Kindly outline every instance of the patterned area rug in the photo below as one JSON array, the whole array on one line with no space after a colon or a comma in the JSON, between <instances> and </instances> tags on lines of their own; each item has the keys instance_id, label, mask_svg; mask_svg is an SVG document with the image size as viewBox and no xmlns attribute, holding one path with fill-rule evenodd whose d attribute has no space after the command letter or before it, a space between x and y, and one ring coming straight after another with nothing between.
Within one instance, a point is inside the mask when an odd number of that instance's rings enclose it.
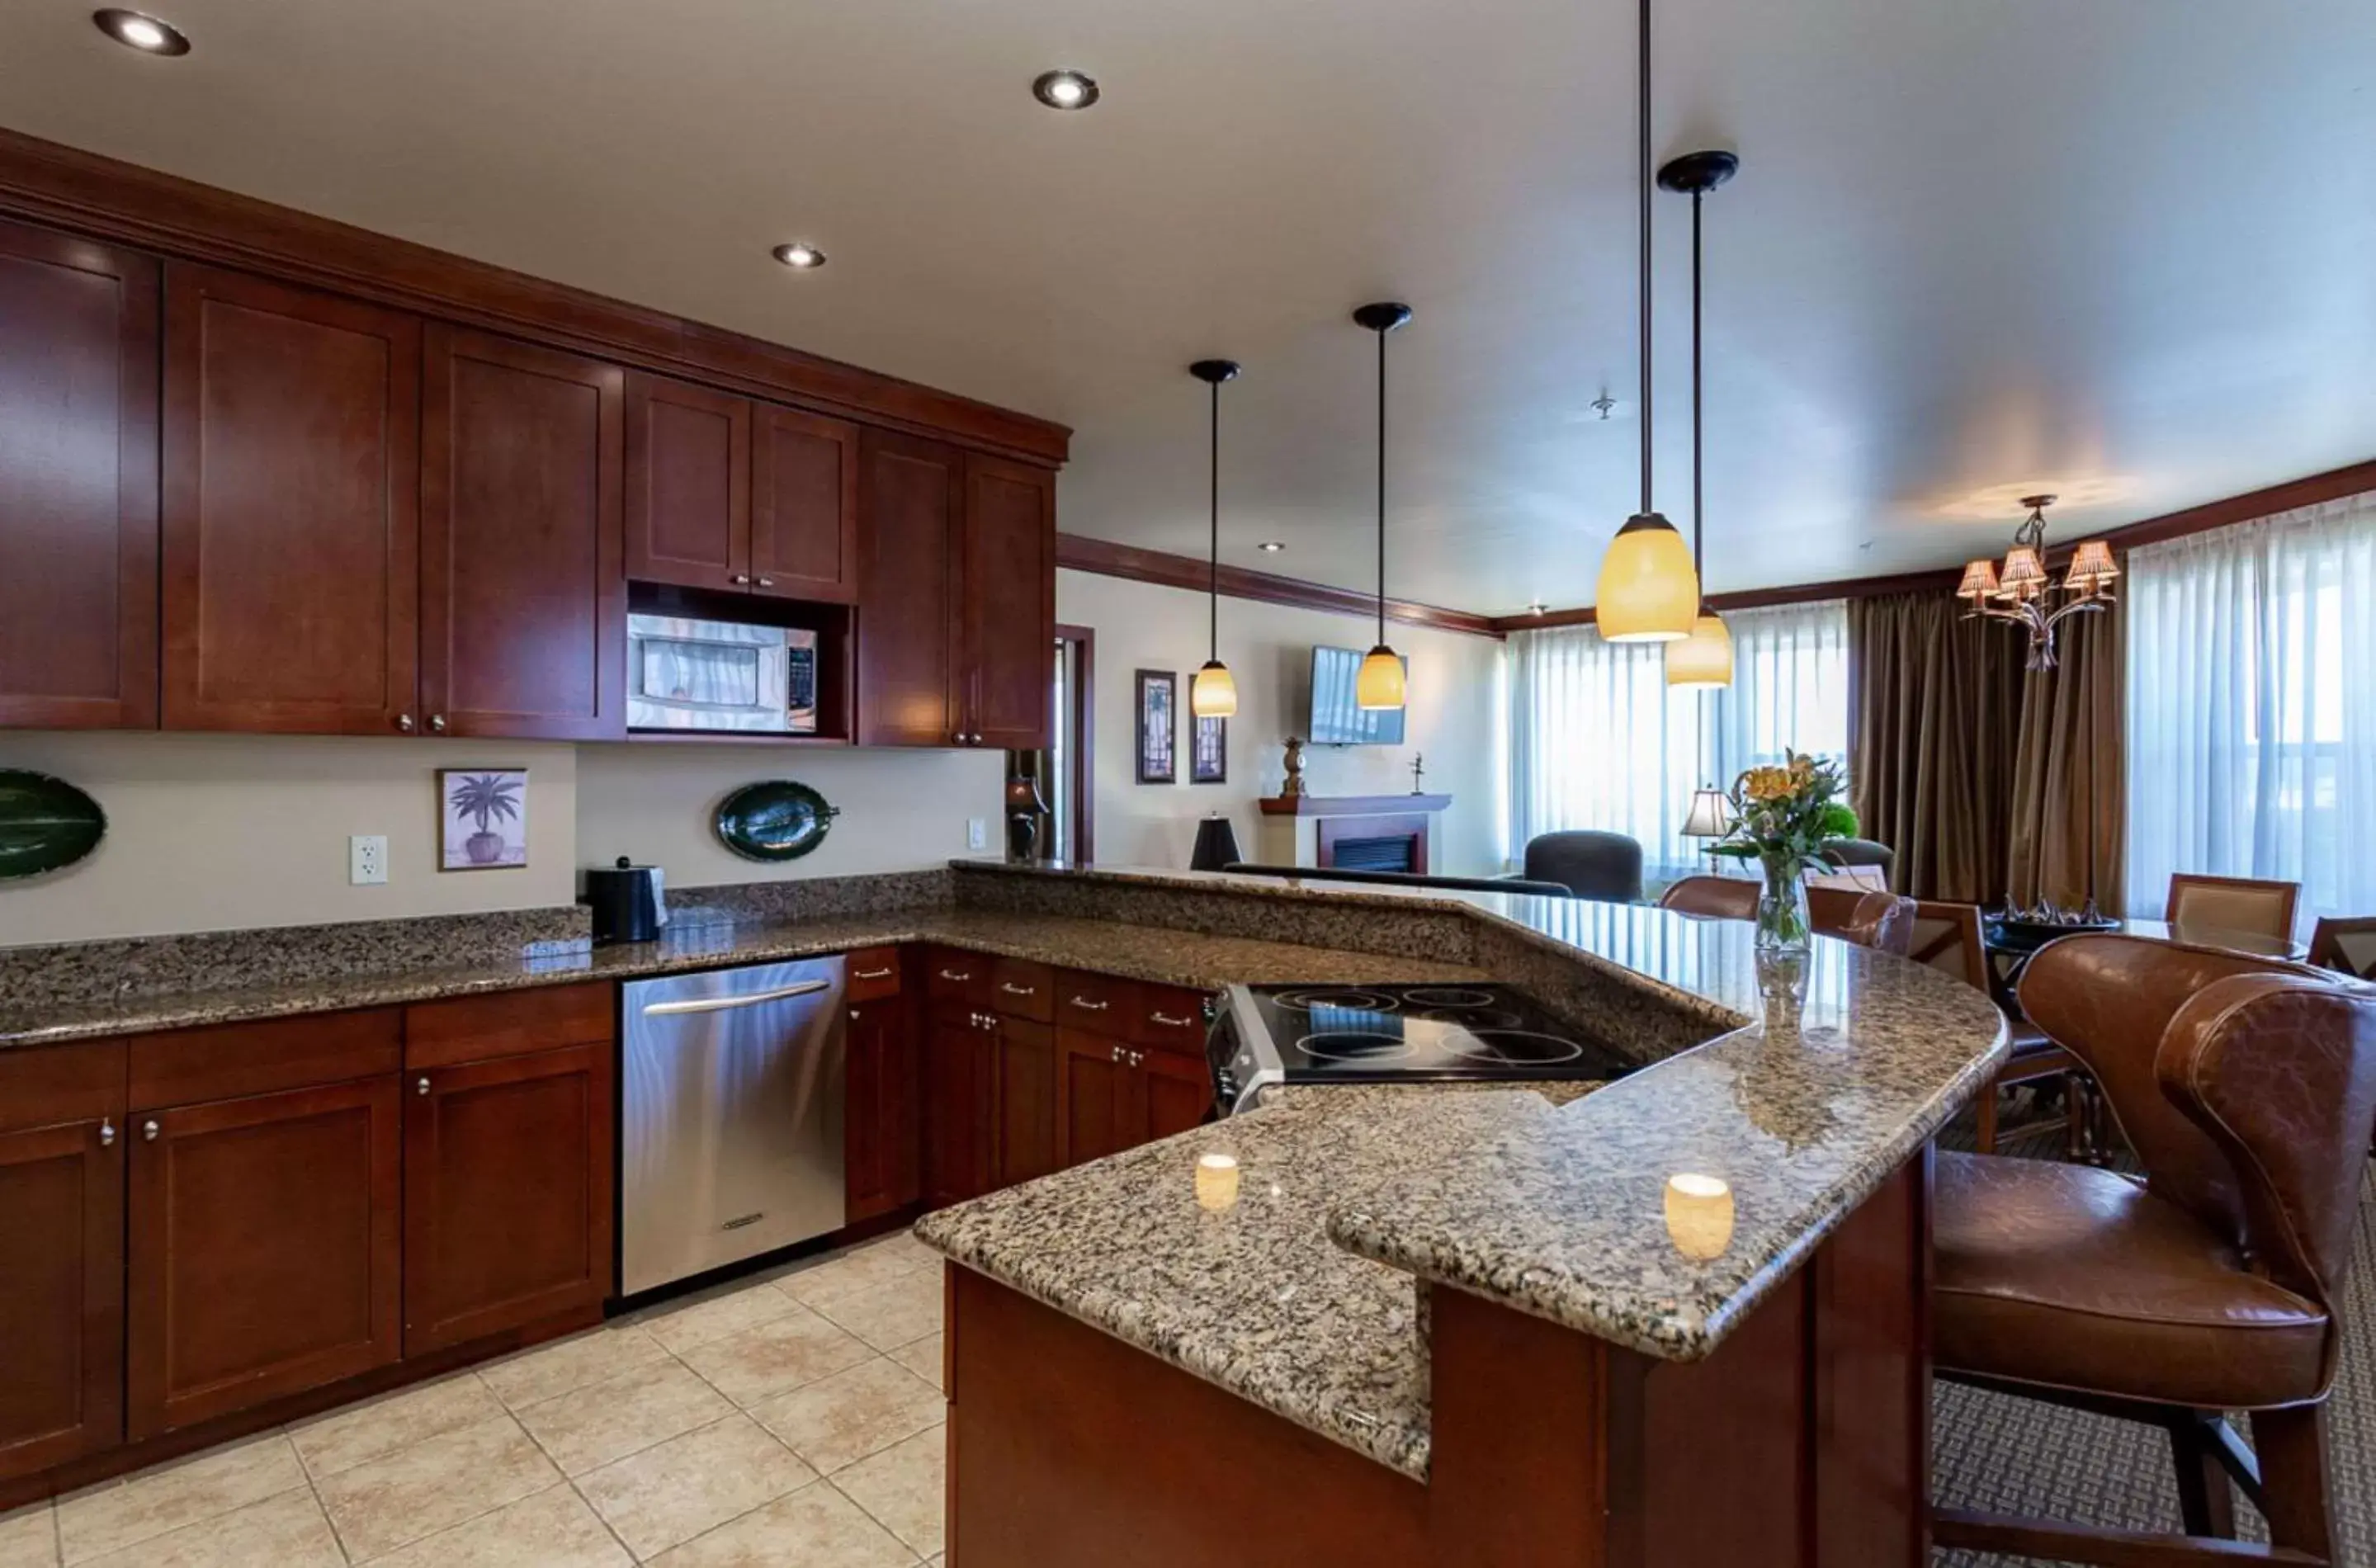
<instances>
[{"instance_id":1,"label":"patterned area rug","mask_svg":"<svg viewBox=\"0 0 2376 1568\"><path fill-rule=\"evenodd\" d=\"M2118 1527L2176 1531L2180 1524L2168 1438L2158 1430L1941 1384L1934 1411L1934 1496L1944 1503ZM2348 1289L2343 1363L2328 1410L2340 1562L2347 1568L2376 1568L2376 1192L2363 1187L2355 1268ZM1996 1568L2032 1561L1944 1550L1933 1555L1939 1568ZM2006 1154L2060 1158L2060 1129L2001 1146ZM2238 1495L2239 1535L2265 1540L2261 1520ZM1958 1126L1942 1138L1942 1146L1969 1146L1968 1127Z\"/></svg>"}]
</instances>

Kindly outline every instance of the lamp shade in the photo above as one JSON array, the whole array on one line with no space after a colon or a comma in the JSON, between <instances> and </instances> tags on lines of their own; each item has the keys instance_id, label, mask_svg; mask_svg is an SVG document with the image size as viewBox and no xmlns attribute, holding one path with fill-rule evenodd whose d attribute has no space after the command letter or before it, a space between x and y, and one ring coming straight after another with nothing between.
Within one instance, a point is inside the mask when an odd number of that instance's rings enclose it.
<instances>
[{"instance_id":1,"label":"lamp shade","mask_svg":"<svg viewBox=\"0 0 2376 1568\"><path fill-rule=\"evenodd\" d=\"M2037 550L2021 544L2007 552L2001 578L2000 597L2020 600L2035 599L2044 588L2048 576Z\"/></svg>"},{"instance_id":2,"label":"lamp shade","mask_svg":"<svg viewBox=\"0 0 2376 1568\"><path fill-rule=\"evenodd\" d=\"M2065 581L2066 589L2075 592L2093 592L2108 587L2120 574L2108 543L2101 540L2090 540L2080 543L2071 564Z\"/></svg>"},{"instance_id":3,"label":"lamp shade","mask_svg":"<svg viewBox=\"0 0 2376 1568\"><path fill-rule=\"evenodd\" d=\"M1656 512L1633 516L1612 540L1601 563L1595 605L1596 624L1602 639L1612 642L1673 642L1689 637L1698 616L1702 596L1688 544L1666 518Z\"/></svg>"},{"instance_id":4,"label":"lamp shade","mask_svg":"<svg viewBox=\"0 0 2376 1568\"><path fill-rule=\"evenodd\" d=\"M1703 608L1688 638L1666 645L1664 651L1666 680L1670 688L1689 690L1718 689L1730 685L1733 674L1733 646L1728 626L1720 617Z\"/></svg>"},{"instance_id":5,"label":"lamp shade","mask_svg":"<svg viewBox=\"0 0 2376 1568\"><path fill-rule=\"evenodd\" d=\"M1193 850L1190 869L1199 871L1220 871L1242 859L1235 837L1232 823L1229 818L1216 814L1199 821Z\"/></svg>"},{"instance_id":6,"label":"lamp shade","mask_svg":"<svg viewBox=\"0 0 2376 1568\"><path fill-rule=\"evenodd\" d=\"M1956 596L1976 602L1994 596L2000 591L1995 564L1987 558L1968 562Z\"/></svg>"},{"instance_id":7,"label":"lamp shade","mask_svg":"<svg viewBox=\"0 0 2376 1568\"><path fill-rule=\"evenodd\" d=\"M1368 652L1358 670L1355 693L1357 709L1367 711L1390 710L1404 708L1407 698L1406 669L1400 658L1389 646L1380 643Z\"/></svg>"},{"instance_id":8,"label":"lamp shade","mask_svg":"<svg viewBox=\"0 0 2376 1568\"><path fill-rule=\"evenodd\" d=\"M1191 702L1192 713L1198 718L1234 716L1238 708L1238 697L1233 677L1226 666L1217 659L1211 659L1200 668L1192 682Z\"/></svg>"},{"instance_id":9,"label":"lamp shade","mask_svg":"<svg viewBox=\"0 0 2376 1568\"><path fill-rule=\"evenodd\" d=\"M1709 786L1694 791L1685 822L1681 830L1681 835L1697 837L1720 837L1731 830L1734 819L1731 804L1724 792Z\"/></svg>"}]
</instances>

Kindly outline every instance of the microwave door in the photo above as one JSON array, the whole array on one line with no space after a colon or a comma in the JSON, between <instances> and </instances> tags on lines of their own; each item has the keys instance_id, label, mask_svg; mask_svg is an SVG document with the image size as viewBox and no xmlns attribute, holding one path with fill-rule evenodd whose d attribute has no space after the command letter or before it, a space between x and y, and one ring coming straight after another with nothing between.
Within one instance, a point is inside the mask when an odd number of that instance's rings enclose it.
<instances>
[{"instance_id":1,"label":"microwave door","mask_svg":"<svg viewBox=\"0 0 2376 1568\"><path fill-rule=\"evenodd\" d=\"M635 729L781 731L789 728L787 634L782 628L747 626L641 616L631 618L628 722Z\"/></svg>"}]
</instances>

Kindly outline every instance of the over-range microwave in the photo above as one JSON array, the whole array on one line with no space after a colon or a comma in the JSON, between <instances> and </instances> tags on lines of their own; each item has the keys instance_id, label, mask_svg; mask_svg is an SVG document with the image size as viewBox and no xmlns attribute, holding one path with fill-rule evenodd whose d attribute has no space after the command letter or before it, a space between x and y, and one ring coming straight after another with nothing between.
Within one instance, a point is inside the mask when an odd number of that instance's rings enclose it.
<instances>
[{"instance_id":1,"label":"over-range microwave","mask_svg":"<svg viewBox=\"0 0 2376 1568\"><path fill-rule=\"evenodd\" d=\"M628 618L627 726L632 730L721 731L813 734L817 729L817 634L813 630L636 613Z\"/></svg>"}]
</instances>

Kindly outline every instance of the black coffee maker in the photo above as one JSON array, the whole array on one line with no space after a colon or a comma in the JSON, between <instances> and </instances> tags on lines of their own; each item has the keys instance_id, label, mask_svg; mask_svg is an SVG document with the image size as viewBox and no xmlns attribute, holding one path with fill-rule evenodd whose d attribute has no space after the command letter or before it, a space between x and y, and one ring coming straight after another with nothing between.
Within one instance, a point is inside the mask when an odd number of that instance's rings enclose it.
<instances>
[{"instance_id":1,"label":"black coffee maker","mask_svg":"<svg viewBox=\"0 0 2376 1568\"><path fill-rule=\"evenodd\" d=\"M614 868L593 868L587 871L585 901L591 909L592 940L597 945L657 940L666 923L662 869L656 866L636 866L626 857L620 857Z\"/></svg>"}]
</instances>

